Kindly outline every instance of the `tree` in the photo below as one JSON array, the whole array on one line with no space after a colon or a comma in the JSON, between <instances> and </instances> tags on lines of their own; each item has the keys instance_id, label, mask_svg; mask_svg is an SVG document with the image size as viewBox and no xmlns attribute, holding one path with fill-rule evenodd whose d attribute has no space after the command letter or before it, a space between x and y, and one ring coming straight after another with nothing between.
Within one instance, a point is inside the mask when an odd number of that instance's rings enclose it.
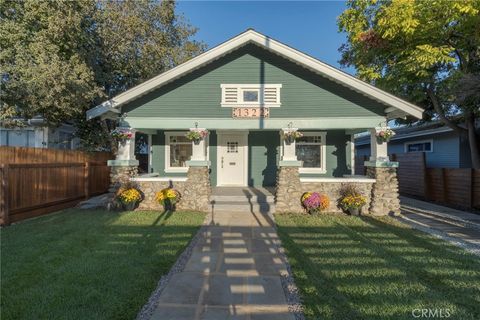
<instances>
[{"instance_id":1,"label":"tree","mask_svg":"<svg viewBox=\"0 0 480 320\"><path fill-rule=\"evenodd\" d=\"M189 25L182 16L175 13L175 2L150 0L103 1L85 0L52 2L48 1L27 0L0 3L0 40L2 47L0 58L2 77L0 121L4 124L16 126L20 124L18 118L29 118L40 115L53 127L65 121L75 121L78 135L86 149L108 148L110 142L108 132L116 123L107 121L94 121L87 123L85 119L85 111L104 100L132 87L193 57L205 49L205 44L191 40L197 29Z\"/></svg>"},{"instance_id":2,"label":"tree","mask_svg":"<svg viewBox=\"0 0 480 320\"><path fill-rule=\"evenodd\" d=\"M338 18L339 30L347 33L347 43L340 48L342 55L341 64L355 67L360 78L386 90L403 97L425 108L424 120L429 121L435 116L456 132L468 137L473 168L480 169L479 137L475 130L475 120L480 114L480 1L476 0L453 1L445 0L430 1L414 0L363 0L348 2L348 7ZM454 119L462 118L463 125Z\"/></svg>"},{"instance_id":3,"label":"tree","mask_svg":"<svg viewBox=\"0 0 480 320\"><path fill-rule=\"evenodd\" d=\"M55 126L82 113L85 106L91 105L95 98L101 97L102 93L95 80L94 74L89 65L89 57L94 45L92 36L94 5L94 1L59 1L51 2L45 1L27 0L25 1L6 1L0 3L0 41L2 48L0 55L1 73L1 100L0 119L4 125L19 125L18 117L27 119L41 115L50 125Z\"/></svg>"}]
</instances>

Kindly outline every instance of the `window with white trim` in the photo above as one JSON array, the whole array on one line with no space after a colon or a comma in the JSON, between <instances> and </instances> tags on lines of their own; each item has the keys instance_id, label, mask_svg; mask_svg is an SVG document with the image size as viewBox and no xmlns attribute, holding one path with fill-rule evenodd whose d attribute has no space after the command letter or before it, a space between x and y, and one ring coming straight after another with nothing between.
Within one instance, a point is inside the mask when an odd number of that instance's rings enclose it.
<instances>
[{"instance_id":1,"label":"window with white trim","mask_svg":"<svg viewBox=\"0 0 480 320\"><path fill-rule=\"evenodd\" d=\"M282 84L221 84L222 94L221 107L236 107L261 105L267 107L278 107L281 105L280 98L280 91Z\"/></svg>"},{"instance_id":2,"label":"window with white trim","mask_svg":"<svg viewBox=\"0 0 480 320\"><path fill-rule=\"evenodd\" d=\"M425 140L427 141L423 141L409 142L405 143L405 153L422 152L432 152L433 146L433 140Z\"/></svg>"},{"instance_id":3,"label":"window with white trim","mask_svg":"<svg viewBox=\"0 0 480 320\"><path fill-rule=\"evenodd\" d=\"M296 140L295 151L298 160L302 162L302 167L298 169L302 173L326 173L326 132L303 132L304 136Z\"/></svg>"},{"instance_id":4,"label":"window with white trim","mask_svg":"<svg viewBox=\"0 0 480 320\"><path fill-rule=\"evenodd\" d=\"M165 172L186 172L188 169L186 162L190 160L192 155L192 142L185 137L185 132L165 132Z\"/></svg>"}]
</instances>

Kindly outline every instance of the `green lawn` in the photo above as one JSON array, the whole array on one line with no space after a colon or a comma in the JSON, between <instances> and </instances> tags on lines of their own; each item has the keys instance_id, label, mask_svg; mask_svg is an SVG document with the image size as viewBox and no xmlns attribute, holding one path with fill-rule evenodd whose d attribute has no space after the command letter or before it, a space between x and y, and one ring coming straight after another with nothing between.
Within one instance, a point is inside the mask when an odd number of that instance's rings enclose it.
<instances>
[{"instance_id":1,"label":"green lawn","mask_svg":"<svg viewBox=\"0 0 480 320\"><path fill-rule=\"evenodd\" d=\"M166 274L198 229L204 218L204 213L183 213L163 214L159 212L137 212L115 213L103 211L88 211L71 209L63 212L20 223L1 230L1 319L133 319L148 299L162 275Z\"/></svg>"},{"instance_id":2,"label":"green lawn","mask_svg":"<svg viewBox=\"0 0 480 320\"><path fill-rule=\"evenodd\" d=\"M449 319L480 319L480 259L443 241L411 229L390 218L364 218L330 215L314 217L303 215L276 215L276 220L279 225L279 234L291 264L296 283L300 289L307 319L413 319L412 310L421 309L443 310L443 318L446 318L447 308L450 315Z\"/></svg>"}]
</instances>

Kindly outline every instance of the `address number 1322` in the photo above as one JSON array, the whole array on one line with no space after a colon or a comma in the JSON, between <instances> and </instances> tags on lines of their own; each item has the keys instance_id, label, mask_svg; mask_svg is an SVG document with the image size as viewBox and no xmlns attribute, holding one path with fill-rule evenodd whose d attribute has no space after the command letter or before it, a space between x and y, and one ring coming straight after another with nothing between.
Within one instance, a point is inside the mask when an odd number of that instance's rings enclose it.
<instances>
[{"instance_id":1,"label":"address number 1322","mask_svg":"<svg viewBox=\"0 0 480 320\"><path fill-rule=\"evenodd\" d=\"M248 107L242 108L238 107L240 108L233 108L232 111L232 117L235 118L265 118L269 117L269 108L254 108Z\"/></svg>"}]
</instances>

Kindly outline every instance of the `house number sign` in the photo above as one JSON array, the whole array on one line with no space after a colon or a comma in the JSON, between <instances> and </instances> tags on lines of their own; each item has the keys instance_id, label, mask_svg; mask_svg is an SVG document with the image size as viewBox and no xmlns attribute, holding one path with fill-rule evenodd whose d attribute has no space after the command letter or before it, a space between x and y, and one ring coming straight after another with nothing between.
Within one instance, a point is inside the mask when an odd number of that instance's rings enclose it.
<instances>
[{"instance_id":1,"label":"house number sign","mask_svg":"<svg viewBox=\"0 0 480 320\"><path fill-rule=\"evenodd\" d=\"M269 108L243 107L240 107L236 108L232 108L232 117L235 118L268 118L269 116Z\"/></svg>"}]
</instances>

